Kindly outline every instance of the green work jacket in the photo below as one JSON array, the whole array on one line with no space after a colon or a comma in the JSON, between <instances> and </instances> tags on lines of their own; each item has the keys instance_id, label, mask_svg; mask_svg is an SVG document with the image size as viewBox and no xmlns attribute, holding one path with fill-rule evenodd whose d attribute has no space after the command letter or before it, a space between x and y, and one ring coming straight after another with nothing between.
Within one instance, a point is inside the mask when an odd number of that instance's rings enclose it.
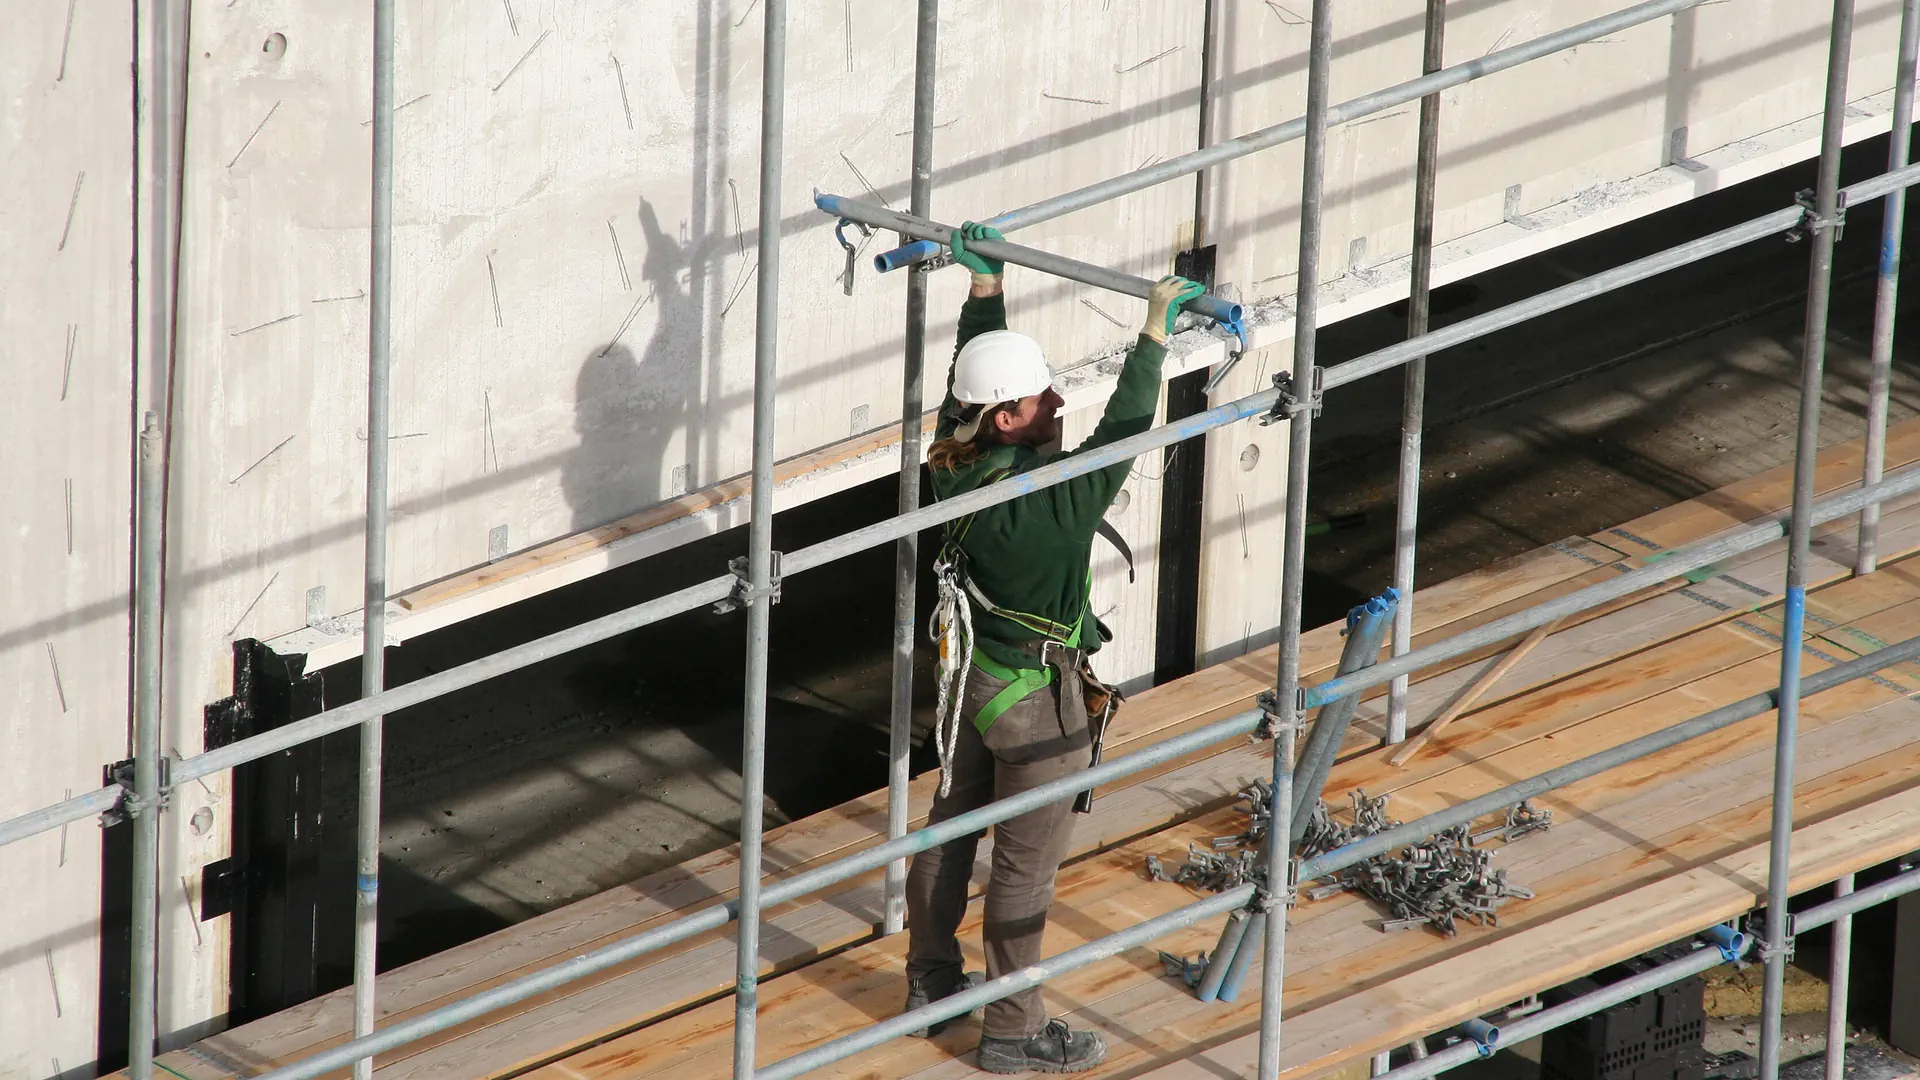
<instances>
[{"instance_id":1,"label":"green work jacket","mask_svg":"<svg viewBox=\"0 0 1920 1080\"><path fill-rule=\"evenodd\" d=\"M954 524L972 581L996 605L1065 626L1083 625L1076 646L1091 652L1110 636L1088 609L1089 567L1095 530L1126 479L1131 459L991 507ZM1142 335L1128 354L1115 389L1093 434L1074 450L1047 455L1025 446L998 445L976 462L955 470L931 469L931 481L936 497L944 500L1015 474L1097 448L1151 428L1158 401L1166 347ZM992 673L1038 674L1032 666L1038 645L1034 632L1010 620L992 614L971 598L976 659ZM956 351L977 334L1006 328L1004 295L967 298L960 315ZM938 418L936 438L948 438L958 425L950 366L947 393Z\"/></svg>"}]
</instances>

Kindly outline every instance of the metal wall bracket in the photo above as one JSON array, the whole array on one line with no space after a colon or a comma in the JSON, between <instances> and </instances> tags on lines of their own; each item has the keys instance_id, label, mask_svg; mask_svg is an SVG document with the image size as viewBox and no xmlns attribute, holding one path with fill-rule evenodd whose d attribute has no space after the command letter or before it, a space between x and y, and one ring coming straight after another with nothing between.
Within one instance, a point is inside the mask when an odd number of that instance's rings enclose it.
<instances>
[{"instance_id":1,"label":"metal wall bracket","mask_svg":"<svg viewBox=\"0 0 1920 1080\"><path fill-rule=\"evenodd\" d=\"M121 787L120 798L114 806L100 815L100 825L104 827L130 821L144 811L145 806L135 790L134 760L130 758L103 766L103 785ZM169 807L171 790L170 767L173 758L163 754L158 761L159 786L158 808L161 812Z\"/></svg>"},{"instance_id":2,"label":"metal wall bracket","mask_svg":"<svg viewBox=\"0 0 1920 1080\"><path fill-rule=\"evenodd\" d=\"M1796 243L1829 227L1834 230L1834 240L1837 244L1843 238L1846 215L1846 194L1844 190L1838 191L1835 214L1830 220L1818 214L1816 192L1812 189L1804 189L1796 193L1796 201L1803 211L1801 220L1787 231L1784 238L1791 243Z\"/></svg>"},{"instance_id":3,"label":"metal wall bracket","mask_svg":"<svg viewBox=\"0 0 1920 1080\"><path fill-rule=\"evenodd\" d=\"M764 596L769 597L771 603L778 604L781 598L781 551L770 551L769 586L763 590L754 590L749 578L749 559L745 555L729 560L729 570L735 578L730 596L714 604L713 611L717 614L728 613Z\"/></svg>"}]
</instances>

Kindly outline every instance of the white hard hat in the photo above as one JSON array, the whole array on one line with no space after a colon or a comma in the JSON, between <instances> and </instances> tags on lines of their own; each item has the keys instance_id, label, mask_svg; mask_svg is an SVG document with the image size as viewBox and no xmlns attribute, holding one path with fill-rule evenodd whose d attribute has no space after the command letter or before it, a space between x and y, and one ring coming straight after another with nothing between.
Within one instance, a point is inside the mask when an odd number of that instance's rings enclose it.
<instances>
[{"instance_id":1,"label":"white hard hat","mask_svg":"<svg viewBox=\"0 0 1920 1080\"><path fill-rule=\"evenodd\" d=\"M997 330L980 334L970 339L960 350L956 358L952 392L957 401L967 404L989 405L1039 394L1051 386L1053 375L1038 343L1026 335L1010 330Z\"/></svg>"}]
</instances>

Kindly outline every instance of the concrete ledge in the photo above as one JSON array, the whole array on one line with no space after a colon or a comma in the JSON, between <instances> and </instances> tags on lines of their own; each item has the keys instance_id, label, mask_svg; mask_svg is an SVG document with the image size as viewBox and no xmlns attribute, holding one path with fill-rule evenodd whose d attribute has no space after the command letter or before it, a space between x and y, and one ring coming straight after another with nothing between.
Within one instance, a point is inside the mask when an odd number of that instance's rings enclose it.
<instances>
[{"instance_id":1,"label":"concrete ledge","mask_svg":"<svg viewBox=\"0 0 1920 1080\"><path fill-rule=\"evenodd\" d=\"M645 510L598 529L560 539L411 591L389 604L386 642L394 644L747 523L750 482L741 477ZM1435 250L1433 284L1438 286L1468 278L1806 160L1818 154L1821 118L1816 115L1626 180L1588 188L1561 202L1445 243ZM899 471L898 429L886 428L783 462L776 474L775 509L788 509ZM1320 286L1321 320L1335 322L1386 306L1409 295L1410 258L1402 256L1345 274ZM278 653L306 653L310 669L333 665L360 655L361 618L357 611L267 641ZM1112 392L1124 352L1117 351L1092 358L1061 374L1057 383L1069 413L1101 405ZM1232 341L1207 328L1177 334L1163 375L1168 379L1220 363L1228 357ZM1294 322L1291 299L1271 297L1247 302L1250 345L1256 349L1276 348L1292 341ZM1890 90L1850 102L1843 140L1849 144L1890 131L1893 94Z\"/></svg>"}]
</instances>

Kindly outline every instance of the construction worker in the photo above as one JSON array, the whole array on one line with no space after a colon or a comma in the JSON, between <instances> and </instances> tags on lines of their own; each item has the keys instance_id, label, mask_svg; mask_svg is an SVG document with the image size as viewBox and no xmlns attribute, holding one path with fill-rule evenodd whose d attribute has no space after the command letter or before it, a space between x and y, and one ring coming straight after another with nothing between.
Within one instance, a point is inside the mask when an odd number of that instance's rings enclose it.
<instances>
[{"instance_id":1,"label":"construction worker","mask_svg":"<svg viewBox=\"0 0 1920 1080\"><path fill-rule=\"evenodd\" d=\"M1105 713L1112 692L1093 678L1086 659L1111 635L1089 609L1090 555L1096 529L1131 468L1128 460L950 522L937 566L941 593L934 630L941 646L940 715L936 730L944 775L928 821L932 824L1089 768L1091 752L1090 711ZM955 261L972 271L972 287L960 314L956 355L928 459L934 494L945 499L1150 428L1158 399L1166 342L1181 306L1204 291L1197 283L1170 276L1152 287L1147 319L1094 433L1075 452L1048 453L1059 442L1061 397L1039 344L1006 327L1001 262L968 249L969 241L1000 240L996 230L969 222L950 238ZM1057 872L1071 836L1070 800L1061 800L996 825L983 925L987 978L1013 973L1038 962ZM915 856L907 884L909 1011L969 987L956 934L964 913L980 832ZM1072 1072L1095 1067L1107 1054L1103 1037L1048 1018L1037 986L985 1006L977 1067L991 1073ZM946 1021L918 1034L937 1034Z\"/></svg>"}]
</instances>

